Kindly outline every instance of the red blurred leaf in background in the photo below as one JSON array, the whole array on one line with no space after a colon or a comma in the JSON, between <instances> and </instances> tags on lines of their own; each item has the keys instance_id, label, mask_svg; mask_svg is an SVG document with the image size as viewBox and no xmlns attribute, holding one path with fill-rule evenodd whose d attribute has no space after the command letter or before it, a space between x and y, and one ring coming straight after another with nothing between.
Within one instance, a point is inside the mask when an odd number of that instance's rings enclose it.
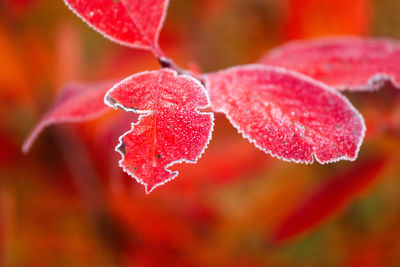
<instances>
[{"instance_id":1,"label":"red blurred leaf in background","mask_svg":"<svg viewBox=\"0 0 400 267\"><path fill-rule=\"evenodd\" d=\"M147 49L152 51L157 55L162 55L158 43L159 34L166 14L169 0L106 0L100 1L78 0L64 0L74 13L75 13L92 27L109 39L116 42L130 47Z\"/></svg>"},{"instance_id":2,"label":"red blurred leaf in background","mask_svg":"<svg viewBox=\"0 0 400 267\"><path fill-rule=\"evenodd\" d=\"M350 37L335 37L291 42L278 47L265 55L260 62L264 64L283 67L300 72L341 90L362 91L367 91L379 89L385 81L390 81L395 87L400 88L400 46L398 42L390 39L376 38Z\"/></svg>"},{"instance_id":3,"label":"red blurred leaf in background","mask_svg":"<svg viewBox=\"0 0 400 267\"><path fill-rule=\"evenodd\" d=\"M104 104L104 96L109 89L113 86L114 82L107 81L109 82L100 82L92 84L82 83L70 83L65 86L51 108L49 110L36 125L30 133L24 142L22 149L24 153L27 153L35 140L45 127L49 126L49 125L66 122L81 122L93 119L105 113L110 108Z\"/></svg>"},{"instance_id":4,"label":"red blurred leaf in background","mask_svg":"<svg viewBox=\"0 0 400 267\"><path fill-rule=\"evenodd\" d=\"M332 179L312 193L296 206L293 210L282 222L272 235L271 240L276 243L284 242L312 229L321 224L347 207L376 181L381 175L382 171L386 165L388 157L380 155L375 156L359 165L352 167L341 174L332 178Z\"/></svg>"},{"instance_id":5,"label":"red blurred leaf in background","mask_svg":"<svg viewBox=\"0 0 400 267\"><path fill-rule=\"evenodd\" d=\"M342 159L355 160L364 135L365 127L363 118L346 99L331 88L300 74L279 68L253 64L255 65L240 66L205 75L206 87L209 92L213 109L218 112L223 112L243 136L248 139L260 149L272 155L285 160L306 163L312 163L314 158L321 163L333 162Z\"/></svg>"},{"instance_id":6,"label":"red blurred leaf in background","mask_svg":"<svg viewBox=\"0 0 400 267\"><path fill-rule=\"evenodd\" d=\"M143 72L129 77L113 87L107 94L105 98L106 103L112 107L141 114L138 123L132 125L132 129L120 137L120 143L116 149L123 156L119 163L123 169L140 183L145 185L146 192L150 193L153 189L173 179L178 175L177 171L173 172L168 169L171 165L182 162L195 163L204 151L211 138L211 134L213 127L213 113L200 113L196 108L205 108L209 106L208 98L203 86L196 80L189 76L179 75L174 71L169 69L163 69L158 71Z\"/></svg>"}]
</instances>

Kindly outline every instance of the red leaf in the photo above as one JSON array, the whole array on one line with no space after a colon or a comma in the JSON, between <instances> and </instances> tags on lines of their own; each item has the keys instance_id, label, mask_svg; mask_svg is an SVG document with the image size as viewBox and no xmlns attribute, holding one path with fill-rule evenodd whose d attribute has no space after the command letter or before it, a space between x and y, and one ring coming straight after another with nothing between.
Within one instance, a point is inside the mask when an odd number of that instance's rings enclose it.
<instances>
[{"instance_id":1,"label":"red leaf","mask_svg":"<svg viewBox=\"0 0 400 267\"><path fill-rule=\"evenodd\" d=\"M66 122L81 122L93 119L105 113L109 108L104 103L104 95L112 86L115 82L103 82L101 83L90 84L80 83L70 83L64 86L59 96L53 105L32 130L24 142L22 149L23 153L27 153L38 136L43 130L45 128L50 125Z\"/></svg>"},{"instance_id":2,"label":"red leaf","mask_svg":"<svg viewBox=\"0 0 400 267\"><path fill-rule=\"evenodd\" d=\"M395 87L400 88L400 44L395 40L376 38L348 37L337 37L335 38L325 38L290 42L275 49L265 55L260 62L264 64L283 67L303 73L336 88L340 90L363 91L367 91L379 89L385 81L391 81Z\"/></svg>"},{"instance_id":3,"label":"red leaf","mask_svg":"<svg viewBox=\"0 0 400 267\"><path fill-rule=\"evenodd\" d=\"M387 162L387 157L377 156L357 166L351 168L345 172L329 181L311 194L292 211L275 231L272 236L273 242L282 242L295 237L304 232L311 229L327 220L348 206L366 190L371 186L371 185L380 175Z\"/></svg>"},{"instance_id":4,"label":"red leaf","mask_svg":"<svg viewBox=\"0 0 400 267\"><path fill-rule=\"evenodd\" d=\"M209 106L207 95L203 87L197 80L185 75L177 75L175 71L164 69L158 71L144 72L131 76L113 87L106 95L105 102L110 106L141 114L138 123L132 125L132 129L120 137L120 142L116 149L122 156L119 164L125 171L146 187L146 193L150 193L153 189L173 179L178 175L178 171L172 172L168 168L174 164L184 162L195 163L204 151L211 138L211 134L213 126L213 113L200 113L196 108L204 108Z\"/></svg>"},{"instance_id":5,"label":"red leaf","mask_svg":"<svg viewBox=\"0 0 400 267\"><path fill-rule=\"evenodd\" d=\"M313 155L318 162L323 163L337 161L342 159L355 160L364 135L365 127L363 118L343 96L323 84L297 73L278 68L254 64L227 69L205 76L206 86L209 91L212 106L215 111L223 112L242 135L256 145L259 149L284 160L307 163L313 163Z\"/></svg>"},{"instance_id":6,"label":"red leaf","mask_svg":"<svg viewBox=\"0 0 400 267\"><path fill-rule=\"evenodd\" d=\"M141 48L151 50L156 54L161 55L158 45L158 40L160 31L165 18L169 1L167 0L104 0L100 1L80 0L64 0L70 9L97 31L101 33L107 38L120 44L136 48Z\"/></svg>"}]
</instances>

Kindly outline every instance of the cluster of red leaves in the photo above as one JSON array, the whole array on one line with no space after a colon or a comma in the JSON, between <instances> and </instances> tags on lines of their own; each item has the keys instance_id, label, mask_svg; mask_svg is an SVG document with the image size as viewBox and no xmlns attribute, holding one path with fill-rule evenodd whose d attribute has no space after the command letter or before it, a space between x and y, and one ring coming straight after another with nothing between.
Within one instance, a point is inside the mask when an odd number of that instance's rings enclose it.
<instances>
[{"instance_id":1,"label":"cluster of red leaves","mask_svg":"<svg viewBox=\"0 0 400 267\"><path fill-rule=\"evenodd\" d=\"M167 169L177 162L196 162L210 141L213 124L213 113L201 113L197 109L211 107L214 112L223 112L243 136L263 151L284 160L311 164L314 159L321 163L334 162L342 159L355 160L364 136L365 125L361 114L334 88L364 91L378 88L385 80L398 87L400 74L398 70L400 46L392 40L357 38L338 38L291 43L274 50L263 57L259 64L240 66L218 72L194 76L180 69L169 59L165 57L158 44L158 36L165 17L168 4L167 0L140 1L134 0L109 0L101 2L66 0L67 5L88 24L108 38L121 44L152 51L162 66L162 70L136 74L115 85L104 95L108 85L90 86L83 91L81 85L68 90L56 103L30 135L24 145L23 150L28 151L33 141L43 128L50 124L66 121L83 121L104 113L103 101L111 107L139 114L139 121L133 125L132 129L123 135L116 149L122 156L120 166L140 183L145 184L147 194L158 186L174 178L178 173ZM352 71L356 65L358 71Z\"/></svg>"},{"instance_id":2,"label":"cluster of red leaves","mask_svg":"<svg viewBox=\"0 0 400 267\"><path fill-rule=\"evenodd\" d=\"M322 199L327 203L338 201L339 207L331 210L339 216L317 216L326 208L315 203L314 208L297 217L306 220L308 215L324 221L324 228L313 228L322 225L310 219L313 233L306 229L296 231L286 228L288 232L297 235L307 231L305 238L284 246L275 247L263 246L262 239L285 242L289 237L278 239L275 231L286 232L280 225L307 199L335 181L334 171L343 168L363 170L362 166L368 169L365 159L373 156L377 149L370 142L391 140L391 136L381 134L394 118L395 97L388 95L381 107L376 104L382 94L396 91L383 90L372 93L346 93L365 118L367 127L366 144L356 162L340 162L326 166L291 164L284 163L265 155L238 135L221 113L217 114L213 140L204 157L195 165L176 165L182 178L168 184L166 190L157 190L149 197L143 196L140 188L121 172L117 162L120 157L119 153L110 153L119 136L130 128L128 123L136 121L137 114L132 112L112 111L98 120L75 125L71 129L80 129L78 140L83 139L99 172L98 180L107 182L102 189L112 192L107 200L112 214L98 218L97 222L118 219L119 224L114 224L98 232L91 221L87 222L88 211L82 208L85 195L70 194L76 186L71 180L78 172L87 173L76 165L74 170L62 168L67 161L58 160L60 143L68 140L52 138L55 132L47 131L29 157L20 157L18 150L21 134L25 133L35 113L34 109L18 121L20 132L15 132L3 120L13 121L19 110L9 108L15 100L24 101L33 94L39 110L43 103L44 89L33 82L56 77L60 81L59 74L53 75L57 68L51 68L51 73L43 71L44 62L52 63L50 38L42 39L34 30L37 25L25 25L33 34L22 40L9 38L10 29L3 27L0 31L0 40L4 40L2 33L12 50L0 50L1 58L7 62L0 71L0 79L18 81L10 75L2 75L1 71L16 72L8 60L16 50L23 70L34 70L23 72L24 84L28 85L25 94L17 87L2 83L3 116L0 120L1 127L0 142L3 148L0 157L2 178L10 183L8 189L1 185L1 212L0 235L6 256L15 265L53 265L64 261L69 265L103 265L112 258L119 262L113 265L165 265L165 261L177 265L195 265L299 266L308 265L326 266L333 261L342 266L344 261L352 261L348 266L378 266L396 264L399 256L398 205L398 169L376 175L373 171L363 177L367 182L356 181L360 186L368 186L370 181L379 179L379 184L359 201L352 196L358 190L346 190L345 201L338 197L356 175L350 171L341 187L336 187ZM145 64L140 51L112 46L113 50L102 51L101 63L90 70L98 77L117 77L123 72L128 74ZM59 1L38 1L47 9L35 8L40 15L53 14L53 7L63 7ZM64 67L78 55L59 51L60 66ZM62 77L80 77L90 61L85 59L85 65ZM58 21L77 20L65 11L63 17L56 13ZM46 60L36 61L38 46ZM72 49L71 40L64 39L63 48ZM392 166L397 166L398 154L392 158ZM174 3L192 2L201 4L205 1L178 1ZM48 89L52 91L58 86L52 82ZM39 39L39 45L33 46L31 40ZM163 47L176 56L163 41ZM62 32L52 28L58 37ZM62 125L54 130L66 130ZM399 150L392 142L391 148ZM108 172L111 164L113 175ZM115 192L116 188L127 190ZM224 183L221 187L215 180ZM46 31L51 37L53 31ZM180 9L179 4L172 7ZM251 39L253 45L258 41ZM28 106L23 102L20 107Z\"/></svg>"}]
</instances>

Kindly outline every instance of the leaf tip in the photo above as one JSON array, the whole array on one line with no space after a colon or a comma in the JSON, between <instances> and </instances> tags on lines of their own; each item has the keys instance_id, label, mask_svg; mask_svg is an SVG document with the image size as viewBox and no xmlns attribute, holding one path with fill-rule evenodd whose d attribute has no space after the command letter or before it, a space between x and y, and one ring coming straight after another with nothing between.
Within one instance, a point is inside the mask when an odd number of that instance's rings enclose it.
<instances>
[{"instance_id":1,"label":"leaf tip","mask_svg":"<svg viewBox=\"0 0 400 267\"><path fill-rule=\"evenodd\" d=\"M148 183L140 182L144 185L146 194L148 195L149 194L155 189L158 187L163 185L173 180L178 176L179 172L177 171L171 171L167 169L168 165L164 167L164 169L167 174L168 172L169 178L160 182L154 182ZM182 160L180 160L176 162L182 162ZM169 165L169 166L174 164L175 163Z\"/></svg>"}]
</instances>

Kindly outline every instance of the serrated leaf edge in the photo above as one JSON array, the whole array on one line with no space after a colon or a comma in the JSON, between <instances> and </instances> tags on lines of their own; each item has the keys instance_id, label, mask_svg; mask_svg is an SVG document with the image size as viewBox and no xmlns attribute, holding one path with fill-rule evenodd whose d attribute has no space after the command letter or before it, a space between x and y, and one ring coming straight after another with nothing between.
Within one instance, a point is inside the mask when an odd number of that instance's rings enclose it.
<instances>
[{"instance_id":1,"label":"serrated leaf edge","mask_svg":"<svg viewBox=\"0 0 400 267\"><path fill-rule=\"evenodd\" d=\"M271 156L287 162L291 162L308 164L312 164L314 161L314 159L321 164L333 163L341 160L345 160L354 161L357 157L362 143L365 136L366 127L364 118L355 108L348 99L341 94L336 90L330 87L325 84L310 77L302 74L295 71L286 69L281 67L271 66L259 64L250 64L246 65L241 65L232 67L215 72L209 74L215 74L221 72L240 70L262 69L271 70L292 75L298 78L306 81L310 83L318 86L336 95L341 99L345 101L354 112L361 121L362 125L361 135L359 141L357 145L357 149L354 157L343 156L326 161L321 161L316 154L314 150L311 156L311 160L307 161L297 160L289 158L279 156L274 154L271 150L265 149L258 145L255 140L249 137L235 122L228 113L227 109L221 108L217 109L211 104L212 109L216 112L224 113L232 125L237 129L240 134L257 148ZM205 81L205 87L209 88L208 74L204 74L201 76Z\"/></svg>"},{"instance_id":2,"label":"serrated leaf edge","mask_svg":"<svg viewBox=\"0 0 400 267\"><path fill-rule=\"evenodd\" d=\"M180 163L190 163L195 164L201 158L208 146L212 138L212 133L214 129L214 114L211 112L201 112L197 109L202 109L206 108L211 107L211 104L208 93L202 84L196 79L186 74L178 75L176 71L169 69L162 69L171 73L172 73L174 77L180 77L188 79L194 82L201 87L206 96L207 100L207 105L195 108L195 112L199 114L205 115L209 115L211 119L211 128L208 135L206 144L195 160L180 159L165 165L164 170L174 176L160 183L154 185L151 189L148 188L148 184L143 181L138 177L128 170L125 169L122 163L125 159L125 155L118 149L123 143L123 137L128 134L133 130L135 125L138 125L141 121L142 117L146 116L151 115L151 111L144 111L131 109L124 106L110 99L109 95L114 89L118 87L122 84L131 79L135 76L149 73L154 72L158 72L158 70L154 71L145 71L131 75L120 82L116 84L109 90L107 92L104 98L104 103L109 106L115 109L119 108L127 112L131 112L139 114L138 121L135 123L131 123L131 129L129 130L119 137L119 142L115 149L122 157L118 163L122 170L126 173L132 177L140 184L144 185L146 194L150 194L154 189L174 179L179 175L179 171L172 171L168 169L170 167L175 164Z\"/></svg>"}]
</instances>

